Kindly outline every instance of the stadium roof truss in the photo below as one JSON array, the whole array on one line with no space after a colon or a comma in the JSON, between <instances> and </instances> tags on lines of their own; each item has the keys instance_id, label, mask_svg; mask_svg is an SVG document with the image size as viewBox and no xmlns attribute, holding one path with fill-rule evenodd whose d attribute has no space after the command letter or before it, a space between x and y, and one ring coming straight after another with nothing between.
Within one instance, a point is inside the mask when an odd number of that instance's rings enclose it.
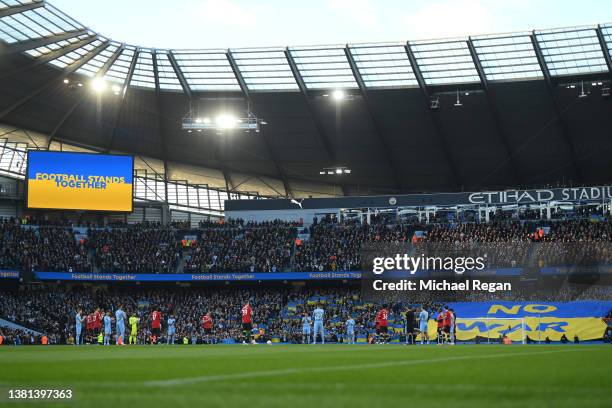
<instances>
[{"instance_id":1,"label":"stadium roof truss","mask_svg":"<svg viewBox=\"0 0 612 408\"><path fill-rule=\"evenodd\" d=\"M518 184L529 181L515 169L526 163L518 158L517 138L512 136L499 95L504 83L523 81L537 91L545 88L549 99L542 102L542 108L552 107L567 154L563 166L575 168L569 175L573 181L581 181L578 165L584 153L570 140L571 126L567 124L563 108L553 94L557 85L604 80L607 88L612 77L612 24L442 39L378 43L252 48L210 49L203 50L146 48L113 41L76 21L44 0L0 0L0 57L10 55L22 65L8 63L8 72L0 72L0 81L19 77L31 88L7 97L8 103L0 111L0 119L12 114L53 86L79 75L84 79L100 77L111 83L119 102L102 107L98 111L110 115L97 131L106 152L112 150L128 128L137 130L145 137L135 142L145 147L138 153L166 159L180 152L174 141L182 142L193 163L208 153L207 164L228 172L247 173L263 177L278 176L284 182L286 195L290 196L289 177L310 182L305 163L340 164L342 154L336 145L342 136L325 105L329 91L343 89L354 100L354 115L345 123L355 141L353 148L357 164L368 158L385 161L386 165L369 167L379 175L368 175L364 188L376 185L374 176L396 191L411 189L415 178L406 175L397 152L407 143L411 149L420 148L424 141L414 133L428 134L433 141L430 151L440 150L425 160L447 160L449 173L430 177L446 178L447 188L460 188L474 181L466 182L451 129L430 106L439 95L472 91L485 96L483 108L492 126L482 132L497 133L504 152L499 153L514 169L514 176L510 182ZM227 164L221 154L210 153L220 146L197 151L169 127L176 115L172 108L184 106L183 94L191 107L192 99L223 96L242 96L251 101L257 99L258 107L270 102L266 94L276 93L283 103L263 108L262 116L275 118L262 134L265 147L245 160L237 148L233 152L238 158ZM50 145L62 127L71 123L80 104L90 98L83 95L66 101L66 109L56 108L58 120L45 127ZM300 140L313 152L308 158L288 159L283 156ZM426 121L417 132L394 119L408 114ZM394 97L399 94L412 97L413 93L425 103L417 108ZM20 74L34 69L44 71L39 84ZM377 157L366 139L365 133L373 135L379 149ZM164 186L164 196L178 195L179 187ZM381 108L381 90L394 101ZM259 163L261 157L269 158L276 170ZM138 98L138 115L129 98ZM87 146L98 146L91 140L78 141ZM317 139L307 146L305 134ZM156 135L162 147L157 151L148 146L157 145ZM252 158L253 167L239 168ZM122 142L123 149L131 151L135 147ZM148 91L153 95L149 100L141 91ZM398 89L405 92L385 92ZM156 123L149 119L158 116Z\"/></svg>"},{"instance_id":2,"label":"stadium roof truss","mask_svg":"<svg viewBox=\"0 0 612 408\"><path fill-rule=\"evenodd\" d=\"M405 43L385 43L277 48L262 48L219 50L159 50L143 49L137 54L136 47L111 41L111 45L76 72L92 78L119 47L123 49L121 55L110 67L105 77L109 81L124 84L132 58L137 58L135 70L128 86L155 89L155 77L152 58L156 54L160 89L164 91L184 91L195 92L218 91L241 91L238 79L228 60L229 54L234 59L249 92L278 91L300 91L299 86L285 51L289 52L305 85L308 90L355 89L360 86L347 58L346 51L353 57L358 73L366 89L418 87L414 64L417 64L427 86L437 86L479 83L480 79L468 45L468 37L444 40L411 41L410 45L416 59L412 65L406 53ZM551 78L558 77L608 72L612 51L612 24L507 34L473 36L471 40L488 81L499 81L541 79L545 76L537 60L536 51L530 37L535 36ZM0 0L0 39L4 45L1 52L23 51L36 59L55 52L49 62L61 69L108 41L44 1Z\"/></svg>"}]
</instances>

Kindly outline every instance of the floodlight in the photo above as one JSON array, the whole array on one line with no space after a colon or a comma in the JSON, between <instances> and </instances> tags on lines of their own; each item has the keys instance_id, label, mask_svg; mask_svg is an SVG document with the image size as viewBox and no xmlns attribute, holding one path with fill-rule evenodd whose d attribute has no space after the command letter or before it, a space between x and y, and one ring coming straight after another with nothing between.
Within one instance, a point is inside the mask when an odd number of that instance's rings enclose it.
<instances>
[{"instance_id":1,"label":"floodlight","mask_svg":"<svg viewBox=\"0 0 612 408\"><path fill-rule=\"evenodd\" d=\"M63 80L64 85L65 84L69 84L70 80L69 82L69 78L68 80L67 78Z\"/></svg>"},{"instance_id":2,"label":"floodlight","mask_svg":"<svg viewBox=\"0 0 612 408\"><path fill-rule=\"evenodd\" d=\"M581 93L579 94L579 98L584 98L588 96L588 95L589 94L585 93L584 86L584 82L581 82Z\"/></svg>"},{"instance_id":3,"label":"floodlight","mask_svg":"<svg viewBox=\"0 0 612 408\"><path fill-rule=\"evenodd\" d=\"M235 112L220 110L215 117L203 116L206 114L210 115L210 112L202 112L198 113L191 108L188 114L182 119L181 128L184 130L200 130L205 132L209 131L213 131L218 134L222 134L222 131L228 131L239 130L247 132L254 131L259 132L259 126L264 120L259 118L251 111L250 102L247 102L247 108L246 115L242 116L238 116Z\"/></svg>"},{"instance_id":4,"label":"floodlight","mask_svg":"<svg viewBox=\"0 0 612 408\"><path fill-rule=\"evenodd\" d=\"M230 115L224 114L219 116L215 119L217 126L222 129L230 129L235 127L237 122L237 119Z\"/></svg>"},{"instance_id":5,"label":"floodlight","mask_svg":"<svg viewBox=\"0 0 612 408\"><path fill-rule=\"evenodd\" d=\"M454 105L456 107L461 107L462 105L461 100L460 102L459 92L457 89L456 96L456 101Z\"/></svg>"},{"instance_id":6,"label":"floodlight","mask_svg":"<svg viewBox=\"0 0 612 408\"><path fill-rule=\"evenodd\" d=\"M94 91L100 93L104 91L107 87L107 86L106 82L101 78L97 77L92 80L92 87Z\"/></svg>"},{"instance_id":7,"label":"floodlight","mask_svg":"<svg viewBox=\"0 0 612 408\"><path fill-rule=\"evenodd\" d=\"M337 175L350 174L351 172L352 171L348 168L343 166L338 166L340 167L334 167L324 168L319 171L320 176L321 175L333 175L331 176Z\"/></svg>"},{"instance_id":8,"label":"floodlight","mask_svg":"<svg viewBox=\"0 0 612 408\"><path fill-rule=\"evenodd\" d=\"M332 96L334 100L339 101L343 100L345 97L346 96L344 91L342 90L335 90L332 92Z\"/></svg>"}]
</instances>

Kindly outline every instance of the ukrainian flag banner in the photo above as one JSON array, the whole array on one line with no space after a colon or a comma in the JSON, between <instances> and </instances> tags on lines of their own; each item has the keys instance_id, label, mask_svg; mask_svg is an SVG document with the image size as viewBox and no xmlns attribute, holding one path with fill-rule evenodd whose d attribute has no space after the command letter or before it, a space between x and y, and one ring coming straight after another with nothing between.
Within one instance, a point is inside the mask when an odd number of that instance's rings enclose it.
<instances>
[{"instance_id":1,"label":"ukrainian flag banner","mask_svg":"<svg viewBox=\"0 0 612 408\"><path fill-rule=\"evenodd\" d=\"M564 334L572 342L575 336L582 340L592 340L601 339L606 329L606 325L601 318L590 317L574 318L539 317L525 317L524 334L534 341L544 341L547 337L552 341L559 341ZM470 319L457 319L457 340L472 340L478 337L491 339L495 339L505 336L509 337L512 341L522 341L522 322L515 320L506 320L502 319L492 320Z\"/></svg>"},{"instance_id":2,"label":"ukrainian flag banner","mask_svg":"<svg viewBox=\"0 0 612 408\"><path fill-rule=\"evenodd\" d=\"M523 330L526 336L535 341L544 341L547 337L552 341L559 341L564 334L569 341L573 341L575 335L580 340L596 340L602 338L607 327L606 323L602 317L607 315L612 309L612 301L539 302L507 302L459 302L449 303L449 307L455 311L457 317L456 324L456 336L458 340L466 341L478 339L498 339L505 336L509 337L512 341L521 341ZM427 329L430 338L435 338L437 332L436 313L432 313Z\"/></svg>"},{"instance_id":3,"label":"ukrainian flag banner","mask_svg":"<svg viewBox=\"0 0 612 408\"><path fill-rule=\"evenodd\" d=\"M27 189L28 208L86 210L131 212L133 204L133 156L128 156L40 151L28 151Z\"/></svg>"}]
</instances>

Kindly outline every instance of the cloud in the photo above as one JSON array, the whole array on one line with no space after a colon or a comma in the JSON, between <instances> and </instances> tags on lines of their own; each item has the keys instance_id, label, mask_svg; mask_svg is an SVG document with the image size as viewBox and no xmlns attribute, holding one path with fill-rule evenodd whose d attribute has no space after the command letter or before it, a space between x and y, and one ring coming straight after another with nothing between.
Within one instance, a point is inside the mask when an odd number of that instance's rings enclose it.
<instances>
[{"instance_id":1,"label":"cloud","mask_svg":"<svg viewBox=\"0 0 612 408\"><path fill-rule=\"evenodd\" d=\"M339 18L356 26L368 28L380 27L380 16L381 4L370 0L329 0L328 4L331 10L339 14Z\"/></svg>"},{"instance_id":2,"label":"cloud","mask_svg":"<svg viewBox=\"0 0 612 408\"><path fill-rule=\"evenodd\" d=\"M442 38L494 32L500 30L495 25L496 21L493 8L494 3L476 0L444 0L437 2L424 4L413 12L401 18L402 23L406 25L408 33L411 39L426 38Z\"/></svg>"},{"instance_id":3,"label":"cloud","mask_svg":"<svg viewBox=\"0 0 612 408\"><path fill-rule=\"evenodd\" d=\"M256 12L235 1L229 0L205 0L204 2L198 1L192 3L193 7L192 18L204 24L218 28L222 28L226 30L237 28L249 28L256 25L258 17Z\"/></svg>"}]
</instances>

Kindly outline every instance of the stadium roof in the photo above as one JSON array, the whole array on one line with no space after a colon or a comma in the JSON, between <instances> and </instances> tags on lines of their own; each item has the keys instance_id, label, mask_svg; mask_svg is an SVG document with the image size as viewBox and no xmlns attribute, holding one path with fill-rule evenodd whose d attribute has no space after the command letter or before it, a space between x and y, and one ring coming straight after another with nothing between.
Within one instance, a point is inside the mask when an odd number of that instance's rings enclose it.
<instances>
[{"instance_id":1,"label":"stadium roof","mask_svg":"<svg viewBox=\"0 0 612 408\"><path fill-rule=\"evenodd\" d=\"M126 151L159 159L282 180L286 194L291 195L293 182L341 185L345 194L472 190L559 183L592 184L609 182L612 176L611 139L612 109L609 99L602 97L612 78L612 24L422 41L250 49L185 50L151 49L117 42L97 34L44 1L0 0L0 121L51 135L48 141L62 140L104 151ZM180 129L181 119L191 110L206 115L222 111L242 112L247 99L254 113L267 122L258 133L188 133ZM115 91L96 95L86 85L95 77L104 78ZM320 176L320 169L345 165L353 171L341 176ZM342 89L347 96L340 102L329 97L334 90Z\"/></svg>"}]
</instances>

